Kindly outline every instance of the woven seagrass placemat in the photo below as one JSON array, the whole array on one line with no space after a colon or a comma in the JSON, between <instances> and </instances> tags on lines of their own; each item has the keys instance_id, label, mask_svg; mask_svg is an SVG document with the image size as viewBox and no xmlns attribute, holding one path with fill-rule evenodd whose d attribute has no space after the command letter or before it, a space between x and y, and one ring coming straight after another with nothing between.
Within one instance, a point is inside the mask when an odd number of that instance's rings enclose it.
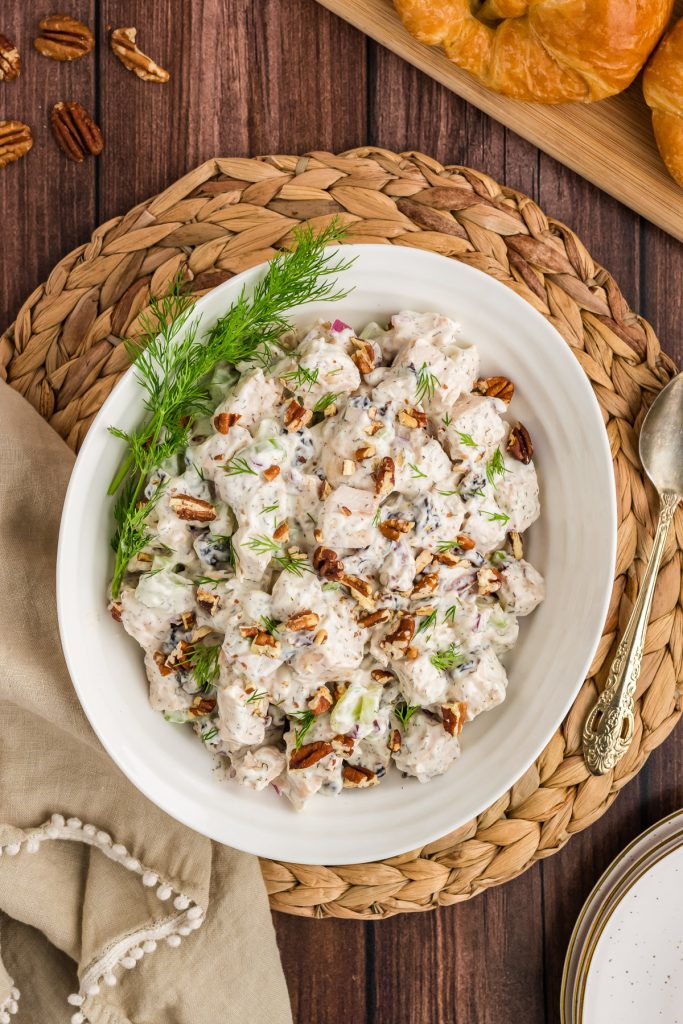
<instances>
[{"instance_id":1,"label":"woven seagrass placemat","mask_svg":"<svg viewBox=\"0 0 683 1024\"><path fill-rule=\"evenodd\" d=\"M654 604L637 695L635 735L630 751L611 773L599 778L589 776L581 755L581 727L604 678L652 546L654 493L643 478L637 455L637 433L648 405L676 370L646 321L630 310L609 272L596 264L572 230L547 218L532 200L471 169L443 166L426 155L362 148L339 155L328 153L207 161L154 198L99 227L89 242L63 258L23 305L13 326L0 338L0 372L75 449L128 362L121 339L135 334L152 296L162 295L182 266L199 295L292 242L292 229L304 221L322 226L336 215L349 226L347 241L408 245L432 250L475 267L505 283L545 315L567 341L589 379L602 409L612 451L617 490L618 550L613 596L598 653L570 712L537 761L511 789L479 817L435 843L384 862L331 868L264 861L262 865L273 908L294 914L350 918L379 917L455 903L509 879L561 848L570 836L598 819L675 725L683 708L683 613L681 593L683 514L679 509L669 539Z\"/></svg>"}]
</instances>

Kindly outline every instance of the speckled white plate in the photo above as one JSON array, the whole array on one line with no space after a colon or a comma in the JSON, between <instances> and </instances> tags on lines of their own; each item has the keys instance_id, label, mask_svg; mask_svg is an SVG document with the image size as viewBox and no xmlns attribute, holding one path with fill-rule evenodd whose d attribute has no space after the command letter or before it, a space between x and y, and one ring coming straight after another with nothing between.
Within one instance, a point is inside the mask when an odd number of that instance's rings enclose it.
<instances>
[{"instance_id":1,"label":"speckled white plate","mask_svg":"<svg viewBox=\"0 0 683 1024\"><path fill-rule=\"evenodd\" d=\"M600 923L596 944L586 969L585 989L578 1003L577 1024L604 1024L609 1021L629 1024L683 1024L683 846L679 844L675 849L658 854L648 868L631 879L625 890Z\"/></svg>"},{"instance_id":2,"label":"speckled white plate","mask_svg":"<svg viewBox=\"0 0 683 1024\"><path fill-rule=\"evenodd\" d=\"M216 840L272 859L317 864L338 864L380 860L429 843L475 817L508 789L543 749L574 700L597 647L612 587L616 537L616 510L612 461L600 410L588 381L566 342L544 318L514 292L484 273L436 254L400 246L364 245L345 247L345 255L358 258L340 280L352 292L333 307L321 303L292 311L292 320L303 326L318 317L338 317L358 330L370 320L385 321L399 310L437 311L462 324L462 338L480 348L482 374L502 373L513 379L516 389L511 415L525 423L533 438L543 515L524 538L529 560L546 575L547 599L522 625L518 644L508 659L509 683L506 702L466 727L462 737L462 756L447 774L424 786L393 771L377 788L316 799L299 815L272 791L256 793L225 781L190 729L170 724L150 709L141 649L106 613L106 592L111 573L112 504L105 492L122 456L120 443L107 432L110 424L132 429L143 415L143 396L132 371L124 376L94 419L76 463L63 509L57 569L57 600L62 643L77 694L102 744L132 782L170 815ZM196 313L206 328L225 312L243 286L250 287L265 270L261 266L227 281L197 302Z\"/></svg>"},{"instance_id":3,"label":"speckled white plate","mask_svg":"<svg viewBox=\"0 0 683 1024\"><path fill-rule=\"evenodd\" d=\"M567 952L562 983L561 1004L561 1024L591 1024L612 1019L628 1024L632 1019L640 1024L657 1020L664 1024L677 1018L669 1016L651 1017L647 1014L631 1017L620 1007L618 1016L615 1006L608 1013L602 1001L598 1012L592 1000L604 1000L613 993L624 970L629 971L623 989L633 995L633 989L644 969L652 965L657 949L644 953L641 943L646 934L646 925L635 937L635 948L640 965L635 974L631 974L627 957L615 967L617 963L612 927L620 929L622 908L628 912L631 905L626 902L644 877L672 854L680 855L683 851L683 810L674 813L653 825L629 844L615 859L603 874L588 897L574 928ZM681 922L683 918L680 891L669 896ZM678 923L678 964L683 957L683 925ZM639 900L643 923L650 912L648 901ZM634 937L625 930L626 942ZM665 968L666 956L658 965ZM654 1005L650 998L647 1005ZM640 1005L636 998L634 1006Z\"/></svg>"}]
</instances>

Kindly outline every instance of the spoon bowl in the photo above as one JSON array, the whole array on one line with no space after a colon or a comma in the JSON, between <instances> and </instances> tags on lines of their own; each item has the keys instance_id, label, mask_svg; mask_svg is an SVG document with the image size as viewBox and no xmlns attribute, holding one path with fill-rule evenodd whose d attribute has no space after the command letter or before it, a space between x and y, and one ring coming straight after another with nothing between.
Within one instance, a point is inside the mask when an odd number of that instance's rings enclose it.
<instances>
[{"instance_id":1,"label":"spoon bowl","mask_svg":"<svg viewBox=\"0 0 683 1024\"><path fill-rule=\"evenodd\" d=\"M683 496L683 374L679 374L662 390L649 410L642 424L639 446L640 458L645 471L659 493L672 492L679 496Z\"/></svg>"}]
</instances>

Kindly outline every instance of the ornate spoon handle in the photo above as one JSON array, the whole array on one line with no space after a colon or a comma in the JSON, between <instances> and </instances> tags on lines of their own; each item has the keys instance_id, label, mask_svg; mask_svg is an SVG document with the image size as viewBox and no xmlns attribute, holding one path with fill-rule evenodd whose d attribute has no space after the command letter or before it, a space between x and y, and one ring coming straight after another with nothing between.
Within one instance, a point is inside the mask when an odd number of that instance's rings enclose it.
<instances>
[{"instance_id":1,"label":"ornate spoon handle","mask_svg":"<svg viewBox=\"0 0 683 1024\"><path fill-rule=\"evenodd\" d=\"M590 713L584 726L583 739L584 758L592 775L601 775L613 768L626 752L631 742L634 729L634 695L639 675L650 613L657 577L671 521L680 499L674 492L662 493L658 523L652 550L638 596L609 673L605 688Z\"/></svg>"}]
</instances>

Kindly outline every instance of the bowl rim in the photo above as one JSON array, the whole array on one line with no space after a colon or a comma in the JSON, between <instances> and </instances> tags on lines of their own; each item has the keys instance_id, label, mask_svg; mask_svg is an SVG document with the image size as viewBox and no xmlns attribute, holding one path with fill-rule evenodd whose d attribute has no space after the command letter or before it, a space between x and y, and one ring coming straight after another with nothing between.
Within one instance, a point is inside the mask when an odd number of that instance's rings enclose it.
<instances>
[{"instance_id":1,"label":"bowl rim","mask_svg":"<svg viewBox=\"0 0 683 1024\"><path fill-rule=\"evenodd\" d=\"M441 254L405 246L370 243L344 244L339 251L346 257L380 255L384 258L408 258L441 266L447 265L479 282L483 280L494 298L496 294L503 296L541 326L550 342L573 364L575 381L581 380L585 399L592 408L600 457L609 476L605 493L609 506L609 547L605 578L610 580L603 587L594 629L576 680L556 714L552 730L544 738L533 745L533 756L525 757L523 766L507 776L472 818L477 817L496 802L520 778L537 759L559 727L572 706L585 679L601 638L613 591L617 540L617 506L612 457L600 407L590 382L567 342L549 320L516 292L484 271ZM175 820L217 842L269 859L294 860L277 853L267 853L240 838L238 844L226 841L223 829L215 829L205 820L199 826L189 813L178 811L164 794L152 794L147 780L139 777L107 732L88 700L88 689L80 682L75 645L77 638L72 632L66 612L68 602L68 526L73 510L84 499L79 478L79 466L84 464L91 446L96 443L96 427L104 421L110 407L117 401L117 393L136 372L131 365L117 382L94 418L75 461L65 496L61 514L56 565L56 593L60 641L71 680L85 715L107 754L139 792ZM417 843L413 835L409 842L377 842L377 852L371 857L344 858L325 857L328 865L378 862L430 844L464 823L457 820L445 833L442 827L433 832L425 829ZM237 274L199 298L193 308L201 317L203 301L215 297L216 292L250 285L268 269L267 261ZM296 862L315 865L320 863L320 858L297 853Z\"/></svg>"}]
</instances>

